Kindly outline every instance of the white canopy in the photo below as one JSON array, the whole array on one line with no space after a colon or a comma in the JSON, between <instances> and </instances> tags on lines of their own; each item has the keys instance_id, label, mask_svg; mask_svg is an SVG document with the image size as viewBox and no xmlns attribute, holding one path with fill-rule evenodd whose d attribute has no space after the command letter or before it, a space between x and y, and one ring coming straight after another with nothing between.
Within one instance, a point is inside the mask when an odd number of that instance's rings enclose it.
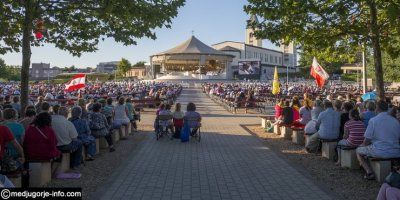
<instances>
[{"instance_id":1,"label":"white canopy","mask_svg":"<svg viewBox=\"0 0 400 200\"><path fill-rule=\"evenodd\" d=\"M192 36L191 38L179 45L173 48L163 52L151 56L151 60L153 64L160 64L162 63L168 65L191 65L189 66L198 65L206 65L208 61L212 60L218 63L224 63L228 61L231 62L234 56L215 49L205 44L196 38L197 37Z\"/></svg>"}]
</instances>

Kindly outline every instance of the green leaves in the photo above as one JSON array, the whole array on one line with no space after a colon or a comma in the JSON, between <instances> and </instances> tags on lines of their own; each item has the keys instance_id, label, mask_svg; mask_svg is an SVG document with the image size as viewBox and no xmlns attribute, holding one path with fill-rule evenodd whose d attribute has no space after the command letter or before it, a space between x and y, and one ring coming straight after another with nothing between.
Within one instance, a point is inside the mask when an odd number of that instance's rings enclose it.
<instances>
[{"instance_id":1,"label":"green leaves","mask_svg":"<svg viewBox=\"0 0 400 200\"><path fill-rule=\"evenodd\" d=\"M120 76L124 76L132 67L131 63L126 59L124 58L123 57L119 63L118 62L117 69L118 73Z\"/></svg>"},{"instance_id":2,"label":"green leaves","mask_svg":"<svg viewBox=\"0 0 400 200\"><path fill-rule=\"evenodd\" d=\"M46 43L53 43L56 47L67 51L76 56L80 56L84 52L92 52L97 50L97 46L100 38L111 38L126 45L135 45L137 38L147 37L153 39L157 38L154 32L154 28L170 27L172 19L177 15L178 8L184 5L184 0L150 0L146 1L128 0L60 0L56 1L52 0L36 0L24 1L4 0L0 6L0 41L0 54L15 51L19 51L22 45L22 27L25 26L24 21L24 13L27 5L31 5L33 10L33 21L28 25L34 30L34 20L40 19L44 21L44 27L46 31L44 39L39 41L30 36L31 44L36 46Z\"/></svg>"}]
</instances>

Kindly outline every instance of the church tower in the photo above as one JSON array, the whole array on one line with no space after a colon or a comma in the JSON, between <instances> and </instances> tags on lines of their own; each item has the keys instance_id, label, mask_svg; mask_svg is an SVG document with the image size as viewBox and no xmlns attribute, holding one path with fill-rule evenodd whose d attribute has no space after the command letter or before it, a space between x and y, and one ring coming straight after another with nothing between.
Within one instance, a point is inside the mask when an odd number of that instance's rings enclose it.
<instances>
[{"instance_id":1,"label":"church tower","mask_svg":"<svg viewBox=\"0 0 400 200\"><path fill-rule=\"evenodd\" d=\"M257 39L254 35L254 29L252 27L248 26L246 28L246 44L255 46L262 47L262 41L261 39ZM252 15L249 21L252 22L257 22L258 24L258 20L256 16L254 15Z\"/></svg>"},{"instance_id":2,"label":"church tower","mask_svg":"<svg viewBox=\"0 0 400 200\"><path fill-rule=\"evenodd\" d=\"M297 49L295 44L293 43L295 42L290 42L290 43L286 45L282 42L280 46L281 50L283 53L284 58L283 59L283 64L284 66L295 67L297 66Z\"/></svg>"}]
</instances>

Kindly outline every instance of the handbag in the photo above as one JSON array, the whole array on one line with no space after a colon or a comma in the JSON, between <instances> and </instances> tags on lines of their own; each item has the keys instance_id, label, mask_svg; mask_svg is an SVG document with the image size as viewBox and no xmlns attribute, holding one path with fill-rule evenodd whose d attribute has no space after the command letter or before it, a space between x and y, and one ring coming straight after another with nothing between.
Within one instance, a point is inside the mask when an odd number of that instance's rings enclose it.
<instances>
[{"instance_id":1,"label":"handbag","mask_svg":"<svg viewBox=\"0 0 400 200\"><path fill-rule=\"evenodd\" d=\"M17 161L13 159L14 158L6 153L3 158L1 162L1 171L4 172L13 172L18 170L19 166L21 166Z\"/></svg>"}]
</instances>

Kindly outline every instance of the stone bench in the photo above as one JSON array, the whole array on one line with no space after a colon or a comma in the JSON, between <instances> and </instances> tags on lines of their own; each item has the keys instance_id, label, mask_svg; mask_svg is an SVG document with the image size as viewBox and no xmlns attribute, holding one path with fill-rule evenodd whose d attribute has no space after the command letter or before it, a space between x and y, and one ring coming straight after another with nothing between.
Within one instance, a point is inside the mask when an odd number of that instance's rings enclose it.
<instances>
[{"instance_id":1,"label":"stone bench","mask_svg":"<svg viewBox=\"0 0 400 200\"><path fill-rule=\"evenodd\" d=\"M304 129L292 127L292 142L296 144L303 145L305 144L304 131Z\"/></svg>"},{"instance_id":2,"label":"stone bench","mask_svg":"<svg viewBox=\"0 0 400 200\"><path fill-rule=\"evenodd\" d=\"M96 154L99 154L100 152L100 138L96 138L95 142L96 140Z\"/></svg>"},{"instance_id":3,"label":"stone bench","mask_svg":"<svg viewBox=\"0 0 400 200\"><path fill-rule=\"evenodd\" d=\"M56 171L56 173L63 173L68 171L69 169L70 171L70 153L68 152L62 152L61 158L61 162L57 163L58 164L52 165L55 167Z\"/></svg>"},{"instance_id":4,"label":"stone bench","mask_svg":"<svg viewBox=\"0 0 400 200\"><path fill-rule=\"evenodd\" d=\"M97 139L99 140L99 149L107 149L108 148L108 144L105 138L104 137L100 137L99 139L98 137L96 140L97 142Z\"/></svg>"},{"instance_id":5,"label":"stone bench","mask_svg":"<svg viewBox=\"0 0 400 200\"><path fill-rule=\"evenodd\" d=\"M378 182L382 182L384 181L386 177L391 171L391 164L393 160L399 160L400 158L382 158L368 157L368 158L376 179Z\"/></svg>"},{"instance_id":6,"label":"stone bench","mask_svg":"<svg viewBox=\"0 0 400 200\"><path fill-rule=\"evenodd\" d=\"M127 126L126 133L127 131L127 135L129 135L133 134L133 127L132 122L129 122Z\"/></svg>"},{"instance_id":7,"label":"stone bench","mask_svg":"<svg viewBox=\"0 0 400 200\"><path fill-rule=\"evenodd\" d=\"M322 157L328 158L330 160L334 160L336 153L336 149L338 140L336 139L319 139L322 144L321 150L322 154Z\"/></svg>"},{"instance_id":8,"label":"stone bench","mask_svg":"<svg viewBox=\"0 0 400 200\"><path fill-rule=\"evenodd\" d=\"M121 129L115 129L111 132L114 132L112 134L113 142L115 143L119 141L120 139L120 132L119 134L120 130Z\"/></svg>"},{"instance_id":9,"label":"stone bench","mask_svg":"<svg viewBox=\"0 0 400 200\"><path fill-rule=\"evenodd\" d=\"M13 184L16 188L21 188L22 184L22 178L20 173L16 173L18 174L11 174L7 175L7 177Z\"/></svg>"},{"instance_id":10,"label":"stone bench","mask_svg":"<svg viewBox=\"0 0 400 200\"><path fill-rule=\"evenodd\" d=\"M281 134L280 133L281 138L288 139L289 141L292 137L292 128L291 130L290 126L280 126L280 130Z\"/></svg>"},{"instance_id":11,"label":"stone bench","mask_svg":"<svg viewBox=\"0 0 400 200\"><path fill-rule=\"evenodd\" d=\"M312 135L304 133L304 135L305 145L304 143L305 147L309 144L310 140L310 138Z\"/></svg>"},{"instance_id":12,"label":"stone bench","mask_svg":"<svg viewBox=\"0 0 400 200\"><path fill-rule=\"evenodd\" d=\"M280 135L281 134L281 130L278 124L276 124L275 126L274 124L273 133L275 133L276 135Z\"/></svg>"},{"instance_id":13,"label":"stone bench","mask_svg":"<svg viewBox=\"0 0 400 200\"><path fill-rule=\"evenodd\" d=\"M29 169L30 171L29 176L30 174L29 183L29 187L41 187L50 182L52 177L51 160L45 161L39 161L31 160L33 161L29 161Z\"/></svg>"},{"instance_id":14,"label":"stone bench","mask_svg":"<svg viewBox=\"0 0 400 200\"><path fill-rule=\"evenodd\" d=\"M118 131L119 133L119 139L123 139L127 137L127 126L126 125L122 125Z\"/></svg>"},{"instance_id":15,"label":"stone bench","mask_svg":"<svg viewBox=\"0 0 400 200\"><path fill-rule=\"evenodd\" d=\"M267 129L267 125L269 121L270 122L272 123L275 119L275 117L273 116L259 116L261 119L261 127L265 129L266 127Z\"/></svg>"},{"instance_id":16,"label":"stone bench","mask_svg":"<svg viewBox=\"0 0 400 200\"><path fill-rule=\"evenodd\" d=\"M352 169L359 169L360 167L359 161L358 161L356 153L356 147L342 146L338 146L340 153L340 163L341 167Z\"/></svg>"}]
</instances>

